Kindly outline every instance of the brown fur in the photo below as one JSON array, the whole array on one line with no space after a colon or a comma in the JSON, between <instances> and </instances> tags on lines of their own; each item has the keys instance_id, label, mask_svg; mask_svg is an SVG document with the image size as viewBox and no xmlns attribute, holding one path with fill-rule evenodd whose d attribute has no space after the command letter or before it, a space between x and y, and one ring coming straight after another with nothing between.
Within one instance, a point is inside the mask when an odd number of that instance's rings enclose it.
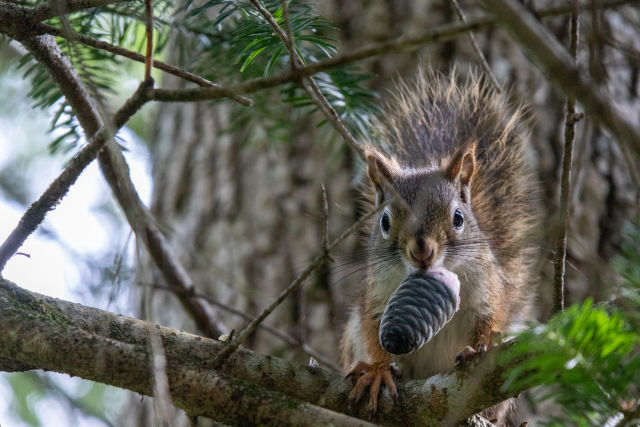
<instances>
[{"instance_id":1,"label":"brown fur","mask_svg":"<svg viewBox=\"0 0 640 427\"><path fill-rule=\"evenodd\" d=\"M511 104L507 97L492 90L474 73L458 84L455 72L449 76L420 72L415 83L400 85L386 117L387 123L383 132L384 148L372 145L367 147L368 176L371 184L365 194L371 206L393 200L371 224L367 243L368 267L363 296L348 323L341 345L341 364L348 369L361 359L377 368L397 359L410 376L427 377L454 365L455 354L470 346L475 349L489 346L493 331L507 332L527 318L533 295L529 281L529 271L532 264L530 244L536 210L533 201L534 187L526 152L527 125L522 108ZM378 341L379 320L388 300L408 269L426 269L440 264L458 274L461 282L461 308L450 323L424 347L409 356L394 358L383 350ZM385 234L381 228L382 215L387 215L392 230ZM463 226L455 227L452 221L458 210L464 217ZM354 395L361 395L363 385L359 383L354 388Z\"/></svg>"}]
</instances>

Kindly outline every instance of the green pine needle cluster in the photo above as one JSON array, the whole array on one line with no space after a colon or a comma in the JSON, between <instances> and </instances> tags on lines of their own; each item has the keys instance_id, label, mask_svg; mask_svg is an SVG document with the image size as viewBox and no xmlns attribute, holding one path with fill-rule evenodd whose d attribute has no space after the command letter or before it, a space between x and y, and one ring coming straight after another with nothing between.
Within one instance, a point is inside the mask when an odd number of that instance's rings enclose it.
<instances>
[{"instance_id":1,"label":"green pine needle cluster","mask_svg":"<svg viewBox=\"0 0 640 427\"><path fill-rule=\"evenodd\" d=\"M535 393L540 400L552 399L562 409L562 415L550 418L549 425L640 425L640 417L640 301L640 222L628 225L620 257L614 263L624 281L620 289L621 300L614 309L606 305L596 307L590 299L581 305L575 305L556 315L545 325L541 325L518 335L506 361L518 358L524 360L509 371L505 388L517 390L543 384Z\"/></svg>"},{"instance_id":2,"label":"green pine needle cluster","mask_svg":"<svg viewBox=\"0 0 640 427\"><path fill-rule=\"evenodd\" d=\"M218 83L231 84L288 70L290 66L290 53L265 19L249 1L212 0L195 5L192 0L178 5L168 0L155 0L154 5L155 53L157 60L169 57L170 62ZM84 35L142 53L145 45L144 2L127 2L79 12L46 22L59 28L69 28ZM368 138L377 109L374 99L378 95L365 86L370 77L353 65L314 76L319 87L349 128L363 138ZM305 114L315 111L307 94L293 82L276 91L254 94L254 107L247 114L246 107L232 106L233 123L228 130L242 121L240 127L265 129L269 140L290 141L292 134L282 131L290 128L291 116L287 104ZM73 65L94 99L108 111L116 107L108 103L123 77L132 73L131 61L110 53L89 47L77 42L58 38L58 43ZM73 112L44 68L27 55L19 64L32 83L31 97L36 107L52 109L51 131L54 138L50 145L51 152L76 150L83 134ZM336 30L329 20L319 15L311 5L297 0L288 1L290 24L297 51L306 63L327 58L336 54ZM285 28L285 16L279 0L268 0L263 3L281 26ZM274 113L274 101L282 103L283 108Z\"/></svg>"},{"instance_id":3,"label":"green pine needle cluster","mask_svg":"<svg viewBox=\"0 0 640 427\"><path fill-rule=\"evenodd\" d=\"M47 23L59 28L66 28L87 36L139 52L144 52L145 28L143 21L143 5L140 1L93 9L51 19ZM74 113L44 67L33 59L31 55L26 55L18 62L18 67L24 70L24 77L30 79L32 86L29 96L34 100L34 106L45 109L52 108L52 120L50 130L55 137L49 146L51 152L66 152L76 148L83 135ZM114 94L118 82L127 71L125 60L116 55L61 38L57 38L57 42L78 73L79 77L94 99L102 106L107 105L106 98ZM156 51L160 52L166 43L167 33L160 24L156 26ZM170 0L153 2L160 11L169 10Z\"/></svg>"}]
</instances>

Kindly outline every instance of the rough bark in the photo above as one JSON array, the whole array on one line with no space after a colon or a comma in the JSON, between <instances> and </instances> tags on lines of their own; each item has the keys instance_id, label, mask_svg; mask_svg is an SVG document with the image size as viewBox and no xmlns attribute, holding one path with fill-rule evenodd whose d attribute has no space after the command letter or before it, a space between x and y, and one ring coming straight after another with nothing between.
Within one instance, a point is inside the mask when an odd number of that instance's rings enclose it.
<instances>
[{"instance_id":1,"label":"rough bark","mask_svg":"<svg viewBox=\"0 0 640 427\"><path fill-rule=\"evenodd\" d=\"M0 327L5 332L0 337L0 371L21 371L39 369L61 372L151 395L153 388L150 338L151 328L155 328L161 336L167 363L166 372L173 402L190 415L202 415L224 422L236 424L319 425L364 425L369 416L366 404L350 409L347 400L352 384L337 373L296 364L276 357L262 355L243 349L233 354L221 371L211 370L211 362L224 343L97 309L29 292L4 279L0 279ZM493 349L483 357L463 368L455 369L425 380L399 382L403 405L394 407L389 398L384 398L375 421L390 425L431 425L439 423L450 424L463 420L480 410L513 395L502 391L502 374L507 367L498 365L499 352ZM507 344L500 351L510 351Z\"/></svg>"}]
</instances>

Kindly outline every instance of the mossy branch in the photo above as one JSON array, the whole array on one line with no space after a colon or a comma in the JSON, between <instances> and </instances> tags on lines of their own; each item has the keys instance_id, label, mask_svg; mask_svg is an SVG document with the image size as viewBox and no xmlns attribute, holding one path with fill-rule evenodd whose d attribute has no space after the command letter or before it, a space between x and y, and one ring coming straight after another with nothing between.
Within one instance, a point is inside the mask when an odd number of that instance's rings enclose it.
<instances>
[{"instance_id":1,"label":"mossy branch","mask_svg":"<svg viewBox=\"0 0 640 427\"><path fill-rule=\"evenodd\" d=\"M342 425L366 425L353 417L368 420L367 405L348 408L348 397L352 384L337 373L322 369L299 365L276 357L264 356L241 348L230 356L222 371L211 369L212 361L225 345L221 342L85 306L29 292L0 277L0 327L4 332L0 337L0 371L50 370L101 382L148 395L152 393L152 369L149 338L151 328L157 328L162 339L167 361L167 375L173 402L191 415L203 415L228 423L313 425L331 423ZM394 406L389 398L383 398L376 421L391 425L430 425L457 422L514 394L502 391L503 373L510 365L500 366L497 362L500 352L509 352L509 344L485 353L483 357L463 368L456 368L428 379L398 382L403 401L402 407Z\"/></svg>"}]
</instances>

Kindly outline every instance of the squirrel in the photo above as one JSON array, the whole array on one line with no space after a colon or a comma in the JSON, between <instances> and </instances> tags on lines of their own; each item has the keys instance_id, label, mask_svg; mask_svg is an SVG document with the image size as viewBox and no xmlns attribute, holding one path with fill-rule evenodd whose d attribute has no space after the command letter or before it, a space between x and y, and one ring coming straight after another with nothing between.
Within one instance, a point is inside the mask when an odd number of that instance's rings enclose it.
<instances>
[{"instance_id":1,"label":"squirrel","mask_svg":"<svg viewBox=\"0 0 640 427\"><path fill-rule=\"evenodd\" d=\"M413 378L427 378L472 358L486 350L493 334L513 331L529 319L534 295L529 279L532 263L531 235L536 223L535 182L527 150L527 118L524 108L511 102L508 96L494 90L474 71L458 85L459 74L455 70L449 75L420 71L414 84L399 83L397 94L391 102L382 133L385 149L369 143L365 148L368 182L364 196L370 208L388 203L372 220L365 237L366 264L365 287L347 322L341 341L340 360L347 374L357 380L350 395L351 403L359 401L369 387L369 411L375 415L379 391L384 384L396 402L399 396L393 379L397 361L404 375ZM460 282L460 309L443 329L421 348L406 356L394 357L380 346L378 335L381 316L390 297L408 272L444 268L458 275Z\"/></svg>"}]
</instances>

